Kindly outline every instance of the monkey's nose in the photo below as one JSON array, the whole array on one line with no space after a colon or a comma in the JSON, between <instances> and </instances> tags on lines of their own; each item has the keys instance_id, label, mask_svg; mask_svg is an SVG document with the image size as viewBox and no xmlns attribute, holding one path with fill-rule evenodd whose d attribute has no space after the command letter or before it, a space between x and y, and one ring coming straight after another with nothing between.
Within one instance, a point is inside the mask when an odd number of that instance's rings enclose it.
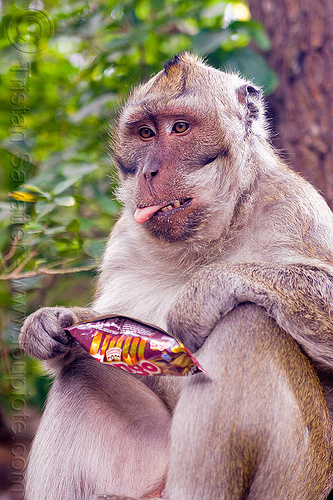
<instances>
[{"instance_id":1,"label":"monkey's nose","mask_svg":"<svg viewBox=\"0 0 333 500\"><path fill-rule=\"evenodd\" d=\"M145 178L145 180L149 182L150 181L159 173L159 168L156 164L154 165L147 165L143 168L143 172L142 172Z\"/></svg>"}]
</instances>

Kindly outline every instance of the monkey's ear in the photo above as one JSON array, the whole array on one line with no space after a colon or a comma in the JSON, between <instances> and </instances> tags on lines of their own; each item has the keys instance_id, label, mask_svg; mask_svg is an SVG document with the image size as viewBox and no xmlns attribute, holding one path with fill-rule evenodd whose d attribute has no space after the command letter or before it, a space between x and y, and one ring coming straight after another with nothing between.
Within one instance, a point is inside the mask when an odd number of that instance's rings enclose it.
<instances>
[{"instance_id":1,"label":"monkey's ear","mask_svg":"<svg viewBox=\"0 0 333 500\"><path fill-rule=\"evenodd\" d=\"M260 111L258 104L260 102L261 92L260 90L248 84L246 84L239 87L236 91L238 100L247 110L246 114L247 124L249 126L253 120L258 120Z\"/></svg>"}]
</instances>

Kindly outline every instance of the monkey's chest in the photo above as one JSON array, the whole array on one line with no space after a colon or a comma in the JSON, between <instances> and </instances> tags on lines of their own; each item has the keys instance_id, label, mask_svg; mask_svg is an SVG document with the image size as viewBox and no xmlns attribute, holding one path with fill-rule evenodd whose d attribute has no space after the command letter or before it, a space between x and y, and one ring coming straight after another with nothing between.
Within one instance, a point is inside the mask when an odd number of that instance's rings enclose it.
<instances>
[{"instance_id":1,"label":"monkey's chest","mask_svg":"<svg viewBox=\"0 0 333 500\"><path fill-rule=\"evenodd\" d=\"M118 314L132 317L148 323L154 324L164 329L166 328L166 320L167 314L172 305L177 299L182 288L179 283L173 282L173 280L167 281L145 277L132 275L129 277L124 276L115 280L110 280L109 284L103 288L100 295L94 303L93 308L101 314Z\"/></svg>"}]
</instances>

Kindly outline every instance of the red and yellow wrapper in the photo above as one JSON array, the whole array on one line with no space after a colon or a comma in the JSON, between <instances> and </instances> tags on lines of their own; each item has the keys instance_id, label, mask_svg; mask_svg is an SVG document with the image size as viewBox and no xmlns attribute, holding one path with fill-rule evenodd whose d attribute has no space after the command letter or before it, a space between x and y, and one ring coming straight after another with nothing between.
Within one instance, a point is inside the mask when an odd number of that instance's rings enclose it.
<instances>
[{"instance_id":1,"label":"red and yellow wrapper","mask_svg":"<svg viewBox=\"0 0 333 500\"><path fill-rule=\"evenodd\" d=\"M80 322L66 329L77 342L99 362L109 364L118 368L134 374L146 376L159 375L171 375L180 376L198 373L204 371L197 361L184 346L183 344L168 333L155 326L145 324L135 319L122 316L104 316L90 321Z\"/></svg>"}]
</instances>

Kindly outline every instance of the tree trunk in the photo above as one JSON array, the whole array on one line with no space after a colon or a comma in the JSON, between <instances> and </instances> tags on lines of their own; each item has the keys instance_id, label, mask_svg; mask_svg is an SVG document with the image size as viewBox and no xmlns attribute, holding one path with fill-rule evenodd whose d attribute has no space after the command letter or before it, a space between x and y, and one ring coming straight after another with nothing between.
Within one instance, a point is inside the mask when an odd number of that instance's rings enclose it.
<instances>
[{"instance_id":1,"label":"tree trunk","mask_svg":"<svg viewBox=\"0 0 333 500\"><path fill-rule=\"evenodd\" d=\"M253 18L263 23L271 40L271 50L265 55L268 63L276 72L279 78L279 87L269 98L274 130L279 135L272 139L278 150L282 151L282 155L293 168L304 176L322 192L329 204L333 208L333 107L333 0L250 0L250 7Z\"/></svg>"}]
</instances>

